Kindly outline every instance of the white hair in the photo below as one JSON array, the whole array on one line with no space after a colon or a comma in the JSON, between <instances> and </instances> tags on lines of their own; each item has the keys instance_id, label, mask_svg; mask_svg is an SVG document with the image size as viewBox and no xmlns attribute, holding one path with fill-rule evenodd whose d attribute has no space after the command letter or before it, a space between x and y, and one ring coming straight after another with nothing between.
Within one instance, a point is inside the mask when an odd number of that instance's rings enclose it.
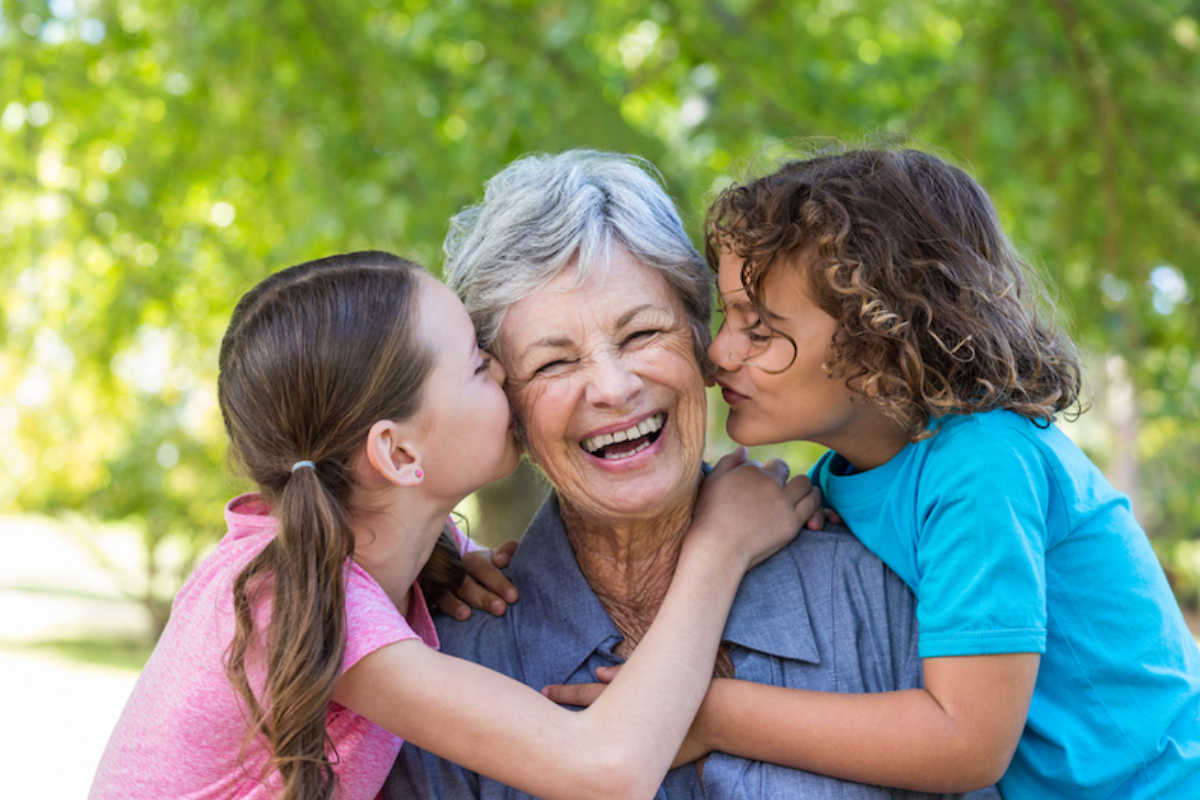
<instances>
[{"instance_id":1,"label":"white hair","mask_svg":"<svg viewBox=\"0 0 1200 800\"><path fill-rule=\"evenodd\" d=\"M508 308L547 284L577 258L578 280L583 281L592 269L605 269L616 248L622 248L640 264L661 274L683 303L690 325L698 363L707 371L712 296L711 277L705 262L688 237L674 204L663 188L661 176L648 161L634 156L588 150L572 150L556 155L535 154L515 161L487 182L483 201L454 215L444 244L446 281L465 303L484 347L493 347Z\"/></svg>"}]
</instances>

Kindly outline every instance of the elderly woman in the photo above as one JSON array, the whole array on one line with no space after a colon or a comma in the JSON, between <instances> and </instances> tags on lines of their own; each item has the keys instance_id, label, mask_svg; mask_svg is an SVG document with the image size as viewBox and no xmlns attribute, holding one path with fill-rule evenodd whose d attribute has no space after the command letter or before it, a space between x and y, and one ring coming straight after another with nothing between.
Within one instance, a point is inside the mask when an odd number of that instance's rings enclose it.
<instances>
[{"instance_id":1,"label":"elderly woman","mask_svg":"<svg viewBox=\"0 0 1200 800\"><path fill-rule=\"evenodd\" d=\"M640 161L612 154L576 150L553 157L530 157L512 164L488 183L484 202L455 216L446 243L448 280L467 305L483 342L500 359L508 375L507 390L532 460L544 471L554 488L528 530L508 572L522 596L503 618L477 614L464 623L442 616L436 624L444 651L497 669L535 688L597 681L597 668L620 664L634 650L656 614L674 571L703 472L706 413L705 381L711 300L710 274L687 237L673 204ZM913 597L902 582L845 530L809 531L746 575L728 620L714 675L802 689L873 692L916 686L920 675ZM844 782L774 765L714 753L670 772L658 796L665 798L896 797L892 790ZM384 798L514 798L526 795L407 746L389 779Z\"/></svg>"}]
</instances>

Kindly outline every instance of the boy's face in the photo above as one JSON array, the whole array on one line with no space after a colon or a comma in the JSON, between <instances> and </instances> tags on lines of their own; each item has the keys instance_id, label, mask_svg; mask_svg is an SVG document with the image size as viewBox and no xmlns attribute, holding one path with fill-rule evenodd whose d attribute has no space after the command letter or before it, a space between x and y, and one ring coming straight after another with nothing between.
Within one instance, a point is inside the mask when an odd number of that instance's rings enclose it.
<instances>
[{"instance_id":1,"label":"boy's face","mask_svg":"<svg viewBox=\"0 0 1200 800\"><path fill-rule=\"evenodd\" d=\"M816 305L810 297L805 278L806 264L790 261L778 263L767 276L762 295L773 328L791 337L795 345L762 323L741 282L743 259L725 250L719 262L718 286L725 317L708 353L718 368L716 379L730 408L726 431L734 441L749 446L797 440L815 442L836 450L861 470L882 464L903 446L904 439L896 427L870 400L849 390L843 376L827 375L822 365L840 327L838 321Z\"/></svg>"}]
</instances>

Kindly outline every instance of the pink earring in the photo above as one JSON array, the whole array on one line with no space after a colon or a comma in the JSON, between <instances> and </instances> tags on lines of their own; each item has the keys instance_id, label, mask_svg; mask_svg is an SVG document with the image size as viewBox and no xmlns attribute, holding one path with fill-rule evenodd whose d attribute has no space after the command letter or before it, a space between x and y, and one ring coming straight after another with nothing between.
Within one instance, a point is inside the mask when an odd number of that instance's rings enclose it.
<instances>
[{"instance_id":1,"label":"pink earring","mask_svg":"<svg viewBox=\"0 0 1200 800\"><path fill-rule=\"evenodd\" d=\"M423 477L423 473L421 469L417 468L415 472L415 476L418 478L422 478Z\"/></svg>"}]
</instances>

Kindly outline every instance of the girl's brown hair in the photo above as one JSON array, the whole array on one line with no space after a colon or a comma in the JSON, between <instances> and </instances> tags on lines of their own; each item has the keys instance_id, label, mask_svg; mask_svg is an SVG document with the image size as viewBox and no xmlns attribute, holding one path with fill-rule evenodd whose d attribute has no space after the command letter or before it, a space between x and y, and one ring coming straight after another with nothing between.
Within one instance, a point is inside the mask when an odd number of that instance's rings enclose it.
<instances>
[{"instance_id":1,"label":"girl's brown hair","mask_svg":"<svg viewBox=\"0 0 1200 800\"><path fill-rule=\"evenodd\" d=\"M1060 412L1077 413L1081 381L1080 361L1072 342L1039 314L1046 293L1003 233L993 206L983 189L963 171L918 150L863 149L822 153L812 158L789 162L770 175L725 189L711 205L706 221L706 258L715 272L723 249L744 260L741 280L764 325L771 327L763 288L767 276L780 265L802 270L813 302L840 323L824 365L826 374L844 378L849 388L875 402L915 440L928 437L931 418L1006 408L1046 425Z\"/></svg>"},{"instance_id":2,"label":"girl's brown hair","mask_svg":"<svg viewBox=\"0 0 1200 800\"><path fill-rule=\"evenodd\" d=\"M385 252L360 252L308 262L271 275L238 302L220 349L218 390L220 406L234 456L261 491L278 522L277 535L239 574L233 588L237 628L225 665L230 680L245 702L250 744L261 735L270 752L266 775L279 770L285 800L327 799L334 793L336 756L325 728L327 706L341 673L346 646L344 569L356 546L348 514L355 485L354 464L372 424L381 419L402 420L416 413L432 358L415 334L419 267ZM446 531L426 569L424 577L455 587L465 574L452 536ZM257 695L247 672L247 662L265 664L265 683ZM270 596L269 626L264 630L258 600ZM304 459L316 466L291 469Z\"/></svg>"}]
</instances>

